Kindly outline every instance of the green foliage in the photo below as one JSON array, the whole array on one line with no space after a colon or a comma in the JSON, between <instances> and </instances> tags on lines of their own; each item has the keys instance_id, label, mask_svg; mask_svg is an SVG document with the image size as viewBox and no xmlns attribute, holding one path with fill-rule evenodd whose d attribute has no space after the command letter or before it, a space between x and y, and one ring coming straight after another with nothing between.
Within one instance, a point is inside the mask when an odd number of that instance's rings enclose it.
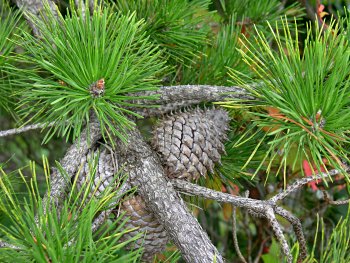
<instances>
[{"instance_id":1,"label":"green foliage","mask_svg":"<svg viewBox=\"0 0 350 263\"><path fill-rule=\"evenodd\" d=\"M198 47L205 44L206 30L202 30L201 27L208 11L207 7L210 1L208 0L195 0L191 1L185 0L179 0L175 1L171 0L145 0L137 1L121 0L116 3L117 8L121 13L126 14L131 11L136 11L136 15L138 19L146 19L146 25L145 30L149 35L151 41L161 47L169 58L169 62L173 64L180 63L185 64L195 56L197 55Z\"/></svg>"},{"instance_id":2,"label":"green foliage","mask_svg":"<svg viewBox=\"0 0 350 263\"><path fill-rule=\"evenodd\" d=\"M298 20L302 17L301 9L297 3L285 8L281 8L281 3L277 0L268 1L266 0L239 1L233 0L218 0L218 12L222 17L212 16L210 22L212 26L212 33L208 36L209 43L202 48L200 56L194 59L193 64L189 67L184 67L181 76L179 77L181 84L201 84L228 85L232 84L232 79L228 74L228 68L233 68L243 74L249 75L251 71L248 65L242 61L242 57L238 50L241 46L240 39L243 35L249 39L254 33L254 27L266 35L271 39L272 35L271 31L267 30L266 21L271 21L271 25L276 21L278 26L281 22L280 17L285 14L289 25L294 19Z\"/></svg>"},{"instance_id":3,"label":"green foliage","mask_svg":"<svg viewBox=\"0 0 350 263\"><path fill-rule=\"evenodd\" d=\"M331 232L330 236L326 237L326 231L324 222L321 218L321 240L317 240L319 239L317 233L315 236L315 241L311 255L303 262L308 263L326 263L330 262L345 263L350 262L350 230L349 226L350 222L350 210L348 210L348 214L345 218L340 220L335 228ZM319 246L321 251L320 252L320 256L316 256L315 253L317 253L316 248L318 241L320 242ZM318 232L319 225L316 230ZM320 219L317 223L319 224Z\"/></svg>"},{"instance_id":4,"label":"green foliage","mask_svg":"<svg viewBox=\"0 0 350 263\"><path fill-rule=\"evenodd\" d=\"M228 80L230 80L228 73L228 67L237 69L248 74L248 67L243 62L240 54L237 49L233 48L239 46L239 39L242 28L237 22L236 17L233 17L228 24L220 26L219 30L217 34L213 34L209 45L204 46L201 56L195 60L193 64L189 67L184 67L181 79L181 83L186 84L203 84L224 85L228 85Z\"/></svg>"},{"instance_id":5,"label":"green foliage","mask_svg":"<svg viewBox=\"0 0 350 263\"><path fill-rule=\"evenodd\" d=\"M123 250L127 244L142 236L141 235L125 242L118 241L127 230L120 230L125 221L122 217L113 218L113 222L105 223L96 233L92 233L91 227L94 217L101 211L109 207L118 194L118 189L107 188L99 198L89 198L93 180L89 181L80 191L73 185L72 190L64 201L60 209L53 205L50 197L43 201L39 192L35 164L31 162L30 167L32 176L28 182L19 170L19 175L26 187L25 193L15 192L13 182L1 168L0 187L0 210L10 221L11 225L1 225L0 232L0 239L14 246L16 248L0 248L0 258L2 262L93 262L134 262L142 255L140 250L125 253ZM50 178L48 164L44 159L46 185L48 188ZM43 209L47 209L46 214Z\"/></svg>"},{"instance_id":6,"label":"green foliage","mask_svg":"<svg viewBox=\"0 0 350 263\"><path fill-rule=\"evenodd\" d=\"M240 23L248 33L254 24L257 27L259 31L265 34L271 35L271 33L266 26L266 20L272 25L281 23L280 17L286 15L288 22L291 22L295 19L299 19L302 15L301 8L297 2L287 7L282 5L281 1L277 0L252 0L248 1L232 0L219 0L219 12L222 16L225 22L229 22L234 14L237 16L236 20L241 22Z\"/></svg>"},{"instance_id":7,"label":"green foliage","mask_svg":"<svg viewBox=\"0 0 350 263\"><path fill-rule=\"evenodd\" d=\"M23 23L19 21L21 17L20 11L15 11L10 8L4 3L0 1L0 110L3 109L9 111L9 104L11 101L12 89L7 74L4 73L4 67L6 63L10 63L11 59L10 54L13 52L15 45L13 41L15 37L14 36L18 30L17 27L23 27Z\"/></svg>"},{"instance_id":8,"label":"green foliage","mask_svg":"<svg viewBox=\"0 0 350 263\"><path fill-rule=\"evenodd\" d=\"M254 159L250 160L249 167L245 166L251 155L251 153L255 150L257 141L261 141L265 135L260 129L258 129L254 123L250 123L237 114L232 117L231 130L229 134L228 143L225 144L226 155L222 156L222 165L218 167L219 173L225 179L232 182L237 179L245 179L247 182L252 183L252 177L255 171L261 169L261 160L264 155L264 151L266 147L261 147L258 153L255 154Z\"/></svg>"},{"instance_id":9,"label":"green foliage","mask_svg":"<svg viewBox=\"0 0 350 263\"><path fill-rule=\"evenodd\" d=\"M332 22L327 29L315 26L316 34L313 38L312 30L309 26L302 56L298 44L298 35L292 37L287 22L283 19L283 35L286 40L284 44L279 33L274 33L274 39L277 44L278 52L272 49L263 33L256 31L256 35L253 40L244 39L244 46L240 51L245 61L254 71L260 86L252 87L245 84L237 71L231 70L233 79L239 83L259 99L250 103L261 107L261 111L253 113L259 117L254 121L261 127L271 127L269 134L274 139L269 142L269 148L266 155L270 163L280 154L282 158L280 167L286 168L287 161L293 148L297 146L297 151L293 151L292 168L302 157L315 163L318 169L323 165L323 157L334 167L341 168L340 156L344 156L345 150L344 146L348 141L348 131L350 126L346 120L350 117L348 96L350 95L349 78L350 67L349 62L349 45L345 38L339 34L338 25Z\"/></svg>"},{"instance_id":10,"label":"green foliage","mask_svg":"<svg viewBox=\"0 0 350 263\"><path fill-rule=\"evenodd\" d=\"M125 117L126 113L136 115L125 107L132 105L133 92L154 89L164 64L159 60L161 55L157 48L149 42L146 36L143 22L137 20L134 14L121 15L116 13L113 7L106 8L96 7L91 17L87 9L85 18L81 14L81 10L75 10L69 11L66 17L59 16L57 21L47 8L46 13L42 18L31 17L41 33L40 40L28 32L23 32L23 46L27 52L21 57L21 61L35 66L29 69L13 68L10 71L16 79L16 83L21 86L17 94L22 97L22 102L19 107L22 117L31 122L50 122L55 121L55 125L46 136L47 142L54 133L68 137L72 132L74 138L79 137L84 122L88 124L93 111L100 122L103 135L110 137L109 131L120 138L125 140L125 131L133 127L134 123ZM99 84L104 79L104 85Z\"/></svg>"}]
</instances>

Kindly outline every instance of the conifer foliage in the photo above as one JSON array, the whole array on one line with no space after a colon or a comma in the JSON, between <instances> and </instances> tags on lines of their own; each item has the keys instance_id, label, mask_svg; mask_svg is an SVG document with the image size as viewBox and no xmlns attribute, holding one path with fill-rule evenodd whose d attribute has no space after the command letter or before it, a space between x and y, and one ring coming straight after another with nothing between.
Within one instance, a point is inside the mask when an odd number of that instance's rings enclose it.
<instances>
[{"instance_id":1,"label":"conifer foliage","mask_svg":"<svg viewBox=\"0 0 350 263\"><path fill-rule=\"evenodd\" d=\"M65 17L59 15L58 22L46 5L46 14L41 17L30 16L41 33L39 40L29 32L24 32L20 44L26 51L19 58L21 63L28 63L31 67L27 69L11 68L10 72L14 75L15 83L18 87L21 100L19 111L24 120L28 120L36 122L49 122L54 121L55 125L48 134L45 141L49 140L53 134L57 134L68 137L72 133L74 138L79 137L83 123L89 123L89 113L94 112L101 124L101 128L105 136L116 135L124 139L125 131L135 125L124 116L134 112L126 110L126 106L130 106L133 92L154 89L159 80L159 74L163 67L163 63L160 59L160 51L148 41L143 22L136 19L135 14L129 13L124 15L118 14L114 6L100 7L92 14L87 9L83 17L81 10L70 9Z\"/></svg>"},{"instance_id":2,"label":"conifer foliage","mask_svg":"<svg viewBox=\"0 0 350 263\"><path fill-rule=\"evenodd\" d=\"M201 262L310 262L348 262L350 253L349 242L349 197L350 65L350 11L342 8L346 1L226 0L71 0L19 1L0 0L0 262ZM59 145L64 140L73 144L70 148L51 152L30 144L18 135L27 131L40 128L34 135L47 144ZM39 150L45 154L40 162L21 163L15 153L31 153ZM2 131L4 122L15 123L17 129ZM24 3L29 4L39 12L28 12ZM7 142L19 137L16 149ZM225 203L220 205L205 198ZM65 151L64 158L57 153ZM182 194L194 196L186 199Z\"/></svg>"}]
</instances>

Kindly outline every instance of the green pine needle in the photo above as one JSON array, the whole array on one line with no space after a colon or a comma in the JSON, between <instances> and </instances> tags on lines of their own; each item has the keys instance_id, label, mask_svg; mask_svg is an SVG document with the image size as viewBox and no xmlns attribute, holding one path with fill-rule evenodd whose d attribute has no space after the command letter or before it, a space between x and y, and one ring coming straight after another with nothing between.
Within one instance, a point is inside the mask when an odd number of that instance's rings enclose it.
<instances>
[{"instance_id":1,"label":"green pine needle","mask_svg":"<svg viewBox=\"0 0 350 263\"><path fill-rule=\"evenodd\" d=\"M204 46L201 56L196 59L190 67L184 67L181 76L181 84L197 84L230 85L228 82L232 79L228 76L228 68L234 68L238 71L248 73L248 66L241 60L241 55L236 48L239 44L239 38L242 28L237 22L236 16L232 16L228 24L221 26L217 34L213 34L211 41L209 45Z\"/></svg>"},{"instance_id":2,"label":"green pine needle","mask_svg":"<svg viewBox=\"0 0 350 263\"><path fill-rule=\"evenodd\" d=\"M243 119L238 113L232 119L234 120L231 125L231 130L228 137L228 141L225 146L226 155L222 156L222 165L218 169L220 174L224 180L232 181L238 179L242 179L252 184L253 171L257 170L261 163L261 160L264 155L264 147L260 147L259 152L256 152L253 159L251 159L252 155L256 148L256 142L261 140L265 134L259 129L257 129L256 124ZM249 166L245 166L248 160Z\"/></svg>"},{"instance_id":3,"label":"green pine needle","mask_svg":"<svg viewBox=\"0 0 350 263\"><path fill-rule=\"evenodd\" d=\"M219 12L222 16L225 22L229 22L232 16L236 14L238 23L242 25L244 29L246 35L254 34L254 26L258 28L259 31L264 33L268 38L272 36L271 32L266 26L266 20L272 25L276 24L281 25L281 16L286 16L286 19L290 25L294 22L294 19L301 19L304 13L299 3L296 2L290 5L286 6L282 6L281 1L277 0L251 0L247 1L235 0L220 0L220 4L221 8Z\"/></svg>"},{"instance_id":4,"label":"green pine needle","mask_svg":"<svg viewBox=\"0 0 350 263\"><path fill-rule=\"evenodd\" d=\"M113 7L96 7L92 16L87 9L85 19L81 14L81 10L69 10L66 17L59 16L58 22L47 7L41 19L32 16L33 21L42 34L39 39L23 31L23 47L27 51L20 60L34 66L28 69L18 68L11 68L10 73L14 75L16 83L21 86L17 94L22 97L19 112L25 120L32 122L56 122L55 127L50 130L46 137L46 143L55 133L67 137L72 133L74 138L79 137L84 122L88 123L92 111L101 123L101 127L104 137L115 135L125 141L126 130L132 128L135 124L125 116L136 114L126 109L132 99L132 93L140 91L155 89L165 64L160 60L161 54L157 47L151 44L145 34L144 23L137 20L135 14L129 14L125 15L117 14Z\"/></svg>"},{"instance_id":5,"label":"green pine needle","mask_svg":"<svg viewBox=\"0 0 350 263\"><path fill-rule=\"evenodd\" d=\"M330 166L341 169L341 157L346 159L346 146L349 140L348 133L350 126L348 120L350 116L349 106L350 86L349 78L350 66L349 62L350 54L349 44L340 30L339 26L333 21L326 27L319 28L317 23L314 28L308 27L303 53L299 48L298 35L292 35L287 22L284 18L282 24L282 29L272 30L277 47L277 52L272 48L264 34L257 30L254 39L244 39L243 46L240 50L244 60L255 72L257 81L262 84L256 88L246 85L244 79L235 70L231 70L233 79L252 92L259 100L251 102L261 108L260 112L253 111L257 117L254 121L262 128L271 127L267 137L273 138L269 143L269 149L266 154L266 159L270 164L275 160L280 159L280 169L285 173L287 163L292 164L292 168L301 163L300 159L305 159L316 165L319 172L323 166L324 158ZM316 31L314 37L312 33L312 29ZM294 32L298 32L297 25Z\"/></svg>"},{"instance_id":6,"label":"green pine needle","mask_svg":"<svg viewBox=\"0 0 350 263\"><path fill-rule=\"evenodd\" d=\"M10 105L13 100L11 97L12 89L10 81L7 74L4 71L6 63L12 63L13 61L10 56L14 49L15 45L13 41L15 38L14 34L18 33L18 28L21 27L23 28L23 22L20 21L21 18L20 11L15 11L10 8L4 3L0 2L0 108L4 109L10 112Z\"/></svg>"},{"instance_id":7,"label":"green pine needle","mask_svg":"<svg viewBox=\"0 0 350 263\"><path fill-rule=\"evenodd\" d=\"M323 218L320 219L317 215L317 227L315 231L315 235L314 242L312 250L310 254L304 262L307 263L324 263L333 262L346 263L350 261L350 253L349 249L350 239L350 230L349 226L350 216L350 209L345 218L340 219L336 226L334 227L329 235L325 224ZM320 255L314 252L317 246L320 250ZM320 237L317 236L320 235Z\"/></svg>"},{"instance_id":8,"label":"green pine needle","mask_svg":"<svg viewBox=\"0 0 350 263\"><path fill-rule=\"evenodd\" d=\"M25 188L25 192L16 192L13 183L6 173L0 167L0 210L7 218L10 224L5 225L1 224L0 231L0 239L18 248L0 248L0 255L1 261L8 262L38 262L42 263L51 262L133 262L140 258L142 250L124 252L126 246L137 239L142 238L142 234L122 243L120 239L128 230L122 228L126 220L121 216L105 223L97 233L92 233L91 226L94 218L103 210L109 207L117 196L118 189L109 186L98 198L87 198L92 190L94 180L90 180L78 191L74 182L71 190L66 199L62 201L62 206L59 210L55 205L48 205L53 202L49 197L45 202L40 195L35 164L30 164L32 178L28 181L19 170L19 175ZM44 158L45 177L46 187L48 187L50 178L48 163ZM91 170L90 179L94 176L97 164L96 160ZM48 210L44 213L44 206ZM64 171L60 169L63 175Z\"/></svg>"},{"instance_id":9,"label":"green pine needle","mask_svg":"<svg viewBox=\"0 0 350 263\"><path fill-rule=\"evenodd\" d=\"M205 44L206 38L206 31L200 28L207 13L207 9L210 1L206 0L195 0L191 1L185 0L179 0L175 1L171 0L134 1L125 0L121 0L116 3L117 8L121 13L126 14L131 11L135 11L138 19L146 19L146 25L145 29L148 33L152 42L158 45L165 51L165 55L170 58L169 62L176 63L186 63L193 59L197 54L198 47Z\"/></svg>"}]
</instances>

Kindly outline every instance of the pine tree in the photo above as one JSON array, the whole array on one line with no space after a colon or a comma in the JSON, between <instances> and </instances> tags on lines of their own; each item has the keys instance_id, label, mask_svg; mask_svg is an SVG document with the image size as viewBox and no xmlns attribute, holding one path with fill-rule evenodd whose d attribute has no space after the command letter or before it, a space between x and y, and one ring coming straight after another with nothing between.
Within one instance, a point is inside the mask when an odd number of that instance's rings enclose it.
<instances>
[{"instance_id":1,"label":"pine tree","mask_svg":"<svg viewBox=\"0 0 350 263\"><path fill-rule=\"evenodd\" d=\"M344 205L348 204L349 178L348 154L350 75L349 13L342 1L328 1L326 8L320 1L236 0L162 0L72 1L2 0L0 4L0 119L2 124L0 134L0 262L225 262L349 262L349 213Z\"/></svg>"}]
</instances>

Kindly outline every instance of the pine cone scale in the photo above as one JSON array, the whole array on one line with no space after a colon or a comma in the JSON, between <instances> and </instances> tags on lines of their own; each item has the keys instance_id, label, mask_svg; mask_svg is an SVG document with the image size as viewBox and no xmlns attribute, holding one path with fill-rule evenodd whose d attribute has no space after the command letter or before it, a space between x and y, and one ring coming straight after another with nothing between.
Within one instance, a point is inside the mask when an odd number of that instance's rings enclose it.
<instances>
[{"instance_id":1,"label":"pine cone scale","mask_svg":"<svg viewBox=\"0 0 350 263\"><path fill-rule=\"evenodd\" d=\"M228 123L229 119L227 113L223 110L219 110L213 109L204 111L199 109L196 109L191 111L178 113L167 117L158 125L154 131L154 136L152 142L154 148L159 152L164 164L168 176L172 178L185 178L189 180L197 179L201 176L206 176L208 171L213 172L215 163L220 163L221 155L225 153L223 141L227 138L226 133L228 129Z\"/></svg>"}]
</instances>

